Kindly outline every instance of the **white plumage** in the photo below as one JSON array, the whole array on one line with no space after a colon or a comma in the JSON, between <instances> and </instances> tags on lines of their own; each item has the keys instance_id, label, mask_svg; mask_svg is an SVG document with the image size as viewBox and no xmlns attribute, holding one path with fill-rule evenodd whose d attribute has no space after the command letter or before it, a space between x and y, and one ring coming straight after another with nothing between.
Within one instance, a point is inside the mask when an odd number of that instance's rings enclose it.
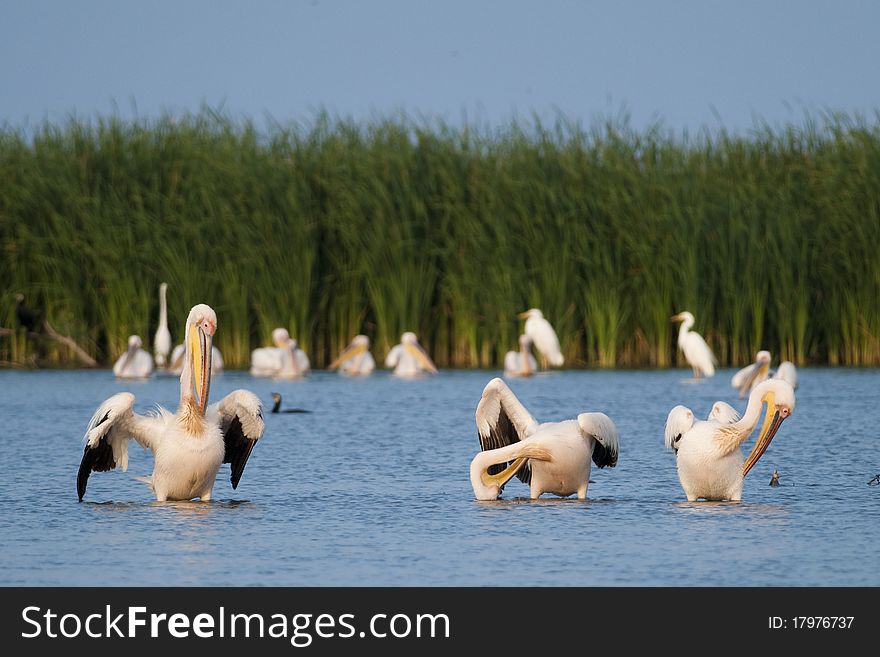
<instances>
[{"instance_id":1,"label":"white plumage","mask_svg":"<svg viewBox=\"0 0 880 657\"><path fill-rule=\"evenodd\" d=\"M157 367L164 369L168 363L168 359L172 348L172 337L168 326L166 297L167 283L163 282L160 285L160 305L158 326L154 336L153 345L154 354Z\"/></svg>"},{"instance_id":2,"label":"white plumage","mask_svg":"<svg viewBox=\"0 0 880 657\"><path fill-rule=\"evenodd\" d=\"M134 395L126 392L116 394L101 404L90 421L85 436L86 443L77 478L77 494L82 501L91 472L119 468L126 471L128 464L128 442L131 438L154 454L153 475L146 479L158 501L194 499L210 500L217 473L222 463L231 463L231 485L236 488L251 451L264 430L261 403L253 393L238 389L211 406L207 406L211 376L209 363L212 339L216 328L216 316L209 306L200 304L193 307L187 320L184 365L180 380L180 406L175 414L160 407L155 414L140 415L133 412Z\"/></svg>"},{"instance_id":3,"label":"white plumage","mask_svg":"<svg viewBox=\"0 0 880 657\"><path fill-rule=\"evenodd\" d=\"M340 374L351 376L359 376L371 374L375 368L375 360L369 351L370 341L366 335L359 334L354 337L350 343L329 366L329 370L338 370Z\"/></svg>"},{"instance_id":4,"label":"white plumage","mask_svg":"<svg viewBox=\"0 0 880 657\"><path fill-rule=\"evenodd\" d=\"M505 354L504 363L504 375L507 377L520 377L531 376L537 372L537 363L531 351L532 340L524 334L519 336L519 343L520 349L517 351L509 351Z\"/></svg>"},{"instance_id":5,"label":"white plumage","mask_svg":"<svg viewBox=\"0 0 880 657\"><path fill-rule=\"evenodd\" d=\"M747 407L741 419L726 424L716 420L696 421L691 410L683 406L675 406L668 415L664 435L666 447L674 449L680 482L688 500L693 501L698 499L739 501L742 497L743 479L768 447L783 421L794 411L795 397L793 389L784 381L770 379L755 387L750 393ZM745 461L739 448L748 438L757 425L763 404L768 405L763 424L752 450Z\"/></svg>"},{"instance_id":6,"label":"white plumage","mask_svg":"<svg viewBox=\"0 0 880 657\"><path fill-rule=\"evenodd\" d=\"M470 465L470 477L475 496L480 500L496 500L506 483L514 476L530 486L530 498L535 499L545 492L561 496L576 494L579 499L586 499L592 462L599 467L614 467L617 462L619 447L619 434L614 422L603 413L581 413L575 419L539 424L499 377L487 383L476 410L475 417L482 451L475 456Z\"/></svg>"},{"instance_id":7,"label":"white plumage","mask_svg":"<svg viewBox=\"0 0 880 657\"><path fill-rule=\"evenodd\" d=\"M556 332L552 326L544 317L539 309L533 308L518 315L526 319L524 332L530 339L543 358L556 368L564 365L564 359Z\"/></svg>"},{"instance_id":8,"label":"white plumage","mask_svg":"<svg viewBox=\"0 0 880 657\"><path fill-rule=\"evenodd\" d=\"M136 335L129 336L127 351L114 362L113 371L115 376L124 379L147 378L152 374L154 367L153 358L146 350L142 349L142 341L140 337Z\"/></svg>"},{"instance_id":9,"label":"white plumage","mask_svg":"<svg viewBox=\"0 0 880 657\"><path fill-rule=\"evenodd\" d=\"M413 332L406 332L401 335L401 342L390 350L385 359L385 366L393 369L393 375L406 378L414 377L424 373L436 374L438 371L435 365L424 349L420 345L416 336Z\"/></svg>"},{"instance_id":10,"label":"white plumage","mask_svg":"<svg viewBox=\"0 0 880 657\"><path fill-rule=\"evenodd\" d=\"M694 316L689 311L684 311L672 317L673 321L682 321L678 337L678 345L684 355L686 360L692 367L694 378L700 378L700 376L710 377L714 375L717 360L710 348L701 335L690 330L695 322Z\"/></svg>"},{"instance_id":11,"label":"white plumage","mask_svg":"<svg viewBox=\"0 0 880 657\"><path fill-rule=\"evenodd\" d=\"M791 385L793 389L797 389L798 383L797 371L795 365L790 361L782 361L773 375L773 378L785 381Z\"/></svg>"}]
</instances>

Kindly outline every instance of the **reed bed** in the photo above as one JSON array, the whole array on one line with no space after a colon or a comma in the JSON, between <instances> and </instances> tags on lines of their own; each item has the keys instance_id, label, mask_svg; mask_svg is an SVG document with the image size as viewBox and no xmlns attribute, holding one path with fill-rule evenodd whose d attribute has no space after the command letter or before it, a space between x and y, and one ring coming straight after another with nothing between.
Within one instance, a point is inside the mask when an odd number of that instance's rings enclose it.
<instances>
[{"instance_id":1,"label":"reed bed","mask_svg":"<svg viewBox=\"0 0 880 657\"><path fill-rule=\"evenodd\" d=\"M693 136L674 134L659 124L639 132L616 120L585 127L559 118L554 124L516 123L493 129L392 116L361 124L320 113L306 124L276 125L259 131L254 124L206 109L189 116L133 122L109 116L44 125L29 133L6 125L0 133L0 326L15 327L15 292L43 309L55 328L77 340L98 362L109 363L123 350L128 334L140 334L148 347L157 325L159 282L169 282L169 325L177 343L188 308L197 301L212 304L221 319L216 343L229 367L247 367L250 349L268 343L272 328L285 325L321 368L357 333L368 334L380 359L405 330L414 330L442 367L497 367L523 328L515 313L538 306L557 329L568 364L575 367L661 367L681 365L670 315L688 308L723 365L743 365L761 348L799 364L880 366L880 119L829 114L777 129L759 125L747 134L705 131ZM63 346L34 344L19 334L0 336L0 362L29 363L38 349L40 365L75 365Z\"/></svg>"}]
</instances>

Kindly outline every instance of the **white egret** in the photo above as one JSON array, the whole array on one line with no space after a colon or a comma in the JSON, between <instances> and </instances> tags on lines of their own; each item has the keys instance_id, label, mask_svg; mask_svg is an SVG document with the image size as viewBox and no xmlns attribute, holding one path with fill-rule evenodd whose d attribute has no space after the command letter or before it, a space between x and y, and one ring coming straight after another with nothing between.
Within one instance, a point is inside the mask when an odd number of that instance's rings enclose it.
<instances>
[{"instance_id":1,"label":"white egret","mask_svg":"<svg viewBox=\"0 0 880 657\"><path fill-rule=\"evenodd\" d=\"M518 317L526 319L524 333L531 339L535 347L540 353L545 366L548 360L551 366L558 367L564 365L564 360L557 335L551 324L545 318L539 309L533 308L518 314Z\"/></svg>"},{"instance_id":2,"label":"white egret","mask_svg":"<svg viewBox=\"0 0 880 657\"><path fill-rule=\"evenodd\" d=\"M710 377L714 375L717 361L713 353L701 335L690 330L693 326L695 321L694 317L689 311L684 311L670 318L674 321L681 321L678 339L678 345L681 349L687 362L692 366L694 378L698 379L702 376Z\"/></svg>"},{"instance_id":3,"label":"white egret","mask_svg":"<svg viewBox=\"0 0 880 657\"><path fill-rule=\"evenodd\" d=\"M159 292L159 301L160 305L159 310L159 321L157 329L154 336L153 345L153 349L157 368L164 369L168 363L168 359L172 348L172 339L167 320L167 306L166 299L167 283L161 282Z\"/></svg>"}]
</instances>

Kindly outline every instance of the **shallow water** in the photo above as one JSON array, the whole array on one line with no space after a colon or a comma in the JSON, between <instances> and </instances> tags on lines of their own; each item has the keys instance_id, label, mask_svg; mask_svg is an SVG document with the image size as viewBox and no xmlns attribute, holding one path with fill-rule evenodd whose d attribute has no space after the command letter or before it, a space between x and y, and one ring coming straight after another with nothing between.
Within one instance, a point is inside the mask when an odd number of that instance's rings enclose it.
<instances>
[{"instance_id":1,"label":"shallow water","mask_svg":"<svg viewBox=\"0 0 880 657\"><path fill-rule=\"evenodd\" d=\"M600 410L616 421L622 438L618 467L592 470L588 501L546 497L530 502L527 487L515 479L506 486L502 501L475 502L468 478L468 464L478 448L473 414L483 387L498 371L442 371L435 378L401 381L381 371L361 381L319 371L303 382L278 382L229 371L214 379L213 400L239 387L250 388L271 408L270 392L282 392L285 407L309 408L309 414L266 414L266 433L253 452L237 490L231 489L228 464L221 468L212 503L157 503L135 476L151 474L152 456L132 443L129 472L92 473L84 503L77 503L75 484L85 426L98 404L115 392L129 390L138 397L134 408L142 413L156 403L176 408L178 380L161 376L145 382L117 382L109 371L0 371L0 410L6 426L0 449L3 477L0 525L0 585L342 585L783 586L880 586L880 487L866 484L880 469L880 370L800 369L797 408L746 481L742 503L687 503L678 481L673 454L663 448L663 427L669 408L682 402L703 417L718 398L744 409L729 383L733 370L721 370L712 380L690 383L687 371L565 371L508 383L539 421L574 417L579 412ZM774 467L780 472L780 487L767 486Z\"/></svg>"}]
</instances>

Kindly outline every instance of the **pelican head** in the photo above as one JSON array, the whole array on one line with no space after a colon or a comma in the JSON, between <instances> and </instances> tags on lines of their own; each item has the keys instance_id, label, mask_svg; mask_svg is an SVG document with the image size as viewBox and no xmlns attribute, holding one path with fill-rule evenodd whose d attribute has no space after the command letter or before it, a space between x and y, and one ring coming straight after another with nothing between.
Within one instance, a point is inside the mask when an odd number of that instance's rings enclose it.
<instances>
[{"instance_id":1,"label":"pelican head","mask_svg":"<svg viewBox=\"0 0 880 657\"><path fill-rule=\"evenodd\" d=\"M350 343L329 366L331 370L335 369L344 362L367 351L369 347L370 341L366 335L360 334L354 337Z\"/></svg>"},{"instance_id":2,"label":"pelican head","mask_svg":"<svg viewBox=\"0 0 880 657\"><path fill-rule=\"evenodd\" d=\"M539 319L544 317L542 311L536 308L532 308L528 310L518 313L518 317L522 319L533 318Z\"/></svg>"},{"instance_id":3,"label":"pelican head","mask_svg":"<svg viewBox=\"0 0 880 657\"><path fill-rule=\"evenodd\" d=\"M194 392L200 414L204 415L207 406L210 384L212 349L213 336L216 330L217 320L214 310L205 304L198 304L191 309L186 322L186 365L181 375L182 395L190 396Z\"/></svg>"},{"instance_id":4,"label":"pelican head","mask_svg":"<svg viewBox=\"0 0 880 657\"><path fill-rule=\"evenodd\" d=\"M756 358L756 363L769 365L771 361L771 355L769 351L765 350L757 351Z\"/></svg>"},{"instance_id":5,"label":"pelican head","mask_svg":"<svg viewBox=\"0 0 880 657\"><path fill-rule=\"evenodd\" d=\"M142 344L141 338L137 335L131 335L128 340L128 350L135 350L141 348Z\"/></svg>"},{"instance_id":6,"label":"pelican head","mask_svg":"<svg viewBox=\"0 0 880 657\"><path fill-rule=\"evenodd\" d=\"M669 412L665 427L665 447L674 449L677 455L678 448L678 444L684 434L691 429L695 420L694 413L688 408L682 405L677 405Z\"/></svg>"},{"instance_id":7,"label":"pelican head","mask_svg":"<svg viewBox=\"0 0 880 657\"><path fill-rule=\"evenodd\" d=\"M405 350L413 356L422 366L425 369L433 374L437 374L437 368L424 349L420 344L414 332L404 332L400 338Z\"/></svg>"},{"instance_id":8,"label":"pelican head","mask_svg":"<svg viewBox=\"0 0 880 657\"><path fill-rule=\"evenodd\" d=\"M742 467L743 478L757 462L769 445L784 420L791 415L795 407L795 394L792 386L783 380L769 379L756 386L752 391L749 399L750 405L757 399L767 407L763 424L761 430L753 448Z\"/></svg>"},{"instance_id":9,"label":"pelican head","mask_svg":"<svg viewBox=\"0 0 880 657\"><path fill-rule=\"evenodd\" d=\"M272 341L274 345L278 348L286 348L289 338L289 334L286 328L277 328L272 331Z\"/></svg>"}]
</instances>

